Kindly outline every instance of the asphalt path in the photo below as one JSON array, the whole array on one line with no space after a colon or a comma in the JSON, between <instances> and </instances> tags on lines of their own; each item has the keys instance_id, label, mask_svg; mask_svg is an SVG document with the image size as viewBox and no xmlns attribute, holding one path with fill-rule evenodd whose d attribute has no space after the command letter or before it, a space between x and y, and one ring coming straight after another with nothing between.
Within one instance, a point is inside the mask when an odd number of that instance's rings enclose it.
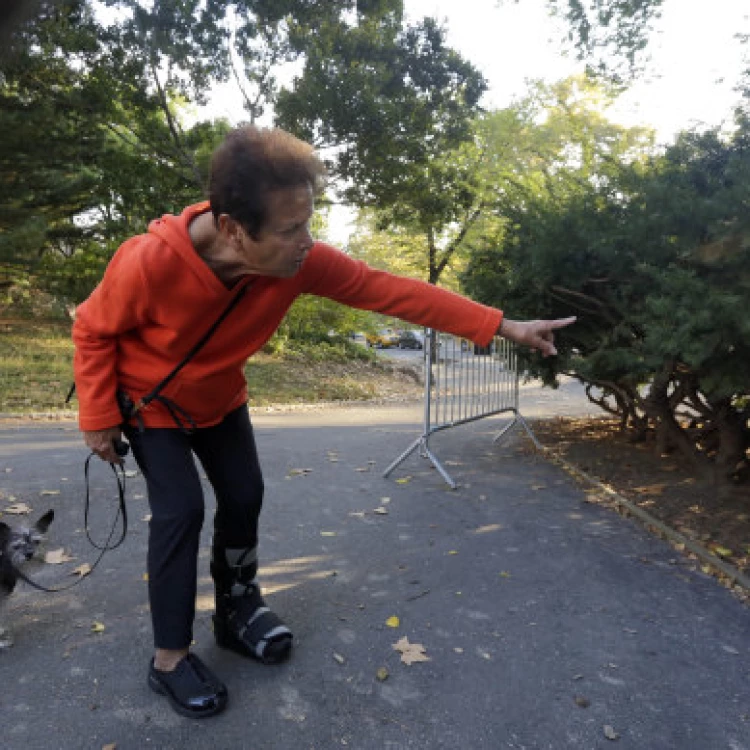
<instances>
[{"instance_id":1,"label":"asphalt path","mask_svg":"<svg viewBox=\"0 0 750 750\"><path fill-rule=\"evenodd\" d=\"M148 505L141 476L128 477L129 534L123 546L105 556L93 574L69 591L48 596L22 585L3 606L1 621L15 632L15 646L0 653L1 747L6 750L181 748L233 750L354 748L360 750L415 748L521 749L750 750L750 613L730 593L636 523L586 501L585 488L534 452L519 430L495 445L491 440L504 420L492 418L441 432L429 444L461 486L452 492L426 460L413 455L386 480L380 472L420 434L419 404L264 411L253 415L267 487L261 530L262 578L270 605L290 624L297 642L290 662L270 668L217 648L210 630L212 599L208 568L212 499L208 486L194 650L226 681L231 699L225 714L199 722L179 717L145 685L152 642L144 576ZM73 422L0 424L0 509L19 501L33 507L32 519L52 506L58 513L45 548L63 548L74 560L58 565L35 565L27 570L45 585L73 582L73 569L96 558L83 533L83 447ZM541 391L532 384L522 390L522 411L531 417L586 410L573 383L558 391ZM92 473L92 534L105 540L116 509L114 477L100 462ZM429 660L407 665L393 646L403 638L422 646Z\"/></svg>"}]
</instances>

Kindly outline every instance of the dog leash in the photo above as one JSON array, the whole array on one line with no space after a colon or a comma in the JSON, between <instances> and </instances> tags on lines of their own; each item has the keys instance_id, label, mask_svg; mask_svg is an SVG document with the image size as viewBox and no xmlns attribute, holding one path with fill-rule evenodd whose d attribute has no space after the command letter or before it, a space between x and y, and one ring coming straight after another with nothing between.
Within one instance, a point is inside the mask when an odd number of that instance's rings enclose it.
<instances>
[{"instance_id":1,"label":"dog leash","mask_svg":"<svg viewBox=\"0 0 750 750\"><path fill-rule=\"evenodd\" d=\"M124 470L116 464L109 464L116 478L118 490L118 509L111 530L103 545L96 544L91 535L89 525L90 493L89 470L90 460L97 455L91 451L84 464L84 473L86 489L84 517L84 523L86 536L91 545L99 550L99 554L87 572L68 585L56 587L47 587L35 581L15 566L11 567L17 577L35 589L48 593L56 593L68 590L78 585L94 571L101 561L106 552L114 550L122 544L127 534L128 524L127 509L125 500L126 478ZM122 457L126 456L130 448L125 441L115 441L115 451ZM112 545L112 539L119 520L122 515L122 527L120 538Z\"/></svg>"}]
</instances>

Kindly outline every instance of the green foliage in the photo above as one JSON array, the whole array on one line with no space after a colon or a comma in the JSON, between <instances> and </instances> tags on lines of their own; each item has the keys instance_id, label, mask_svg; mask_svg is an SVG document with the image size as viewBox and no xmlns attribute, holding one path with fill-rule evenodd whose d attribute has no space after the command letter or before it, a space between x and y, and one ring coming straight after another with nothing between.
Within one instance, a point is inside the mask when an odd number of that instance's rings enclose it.
<instances>
[{"instance_id":1,"label":"green foliage","mask_svg":"<svg viewBox=\"0 0 750 750\"><path fill-rule=\"evenodd\" d=\"M469 289L487 303L503 306L515 317L579 315L579 323L564 332L560 358L532 363L535 370L551 381L557 372L571 372L600 390L599 403L641 432L649 425L657 430L660 449L678 448L693 461L707 465L721 478L746 476L749 442L747 399L750 389L750 326L743 303L750 295L750 223L747 208L750 197L750 156L748 122L740 119L733 135L683 133L664 155L591 174L587 180L561 173L552 189L530 195L511 208L502 253L486 248L473 257L465 280Z\"/></svg>"},{"instance_id":2,"label":"green foliage","mask_svg":"<svg viewBox=\"0 0 750 750\"><path fill-rule=\"evenodd\" d=\"M156 59L145 54L152 41L146 32L139 38L128 23L106 25L85 0L67 0L59 3L43 2L35 15L15 30L0 57L0 127L5 135L0 145L0 260L35 273L40 282L55 281L49 288L77 301L89 292L102 263L125 237L143 231L149 219L166 211L177 210L201 196L208 156L227 126L201 123L183 131L173 110L179 87L161 81L153 65Z\"/></svg>"},{"instance_id":3,"label":"green foliage","mask_svg":"<svg viewBox=\"0 0 750 750\"><path fill-rule=\"evenodd\" d=\"M601 75L610 80L621 83L630 83L641 70L643 57L653 29L653 21L659 17L664 0L547 0L547 4L554 15L564 19L568 29L568 39L574 46L580 59L587 60L590 71Z\"/></svg>"},{"instance_id":4,"label":"green foliage","mask_svg":"<svg viewBox=\"0 0 750 750\"><path fill-rule=\"evenodd\" d=\"M270 351L277 352L287 351L306 344L312 345L339 346L342 338L356 331L371 330L375 327L375 317L373 313L348 307L324 298L306 295L297 299L267 347ZM360 347L356 347L349 352L358 355Z\"/></svg>"},{"instance_id":5,"label":"green foliage","mask_svg":"<svg viewBox=\"0 0 750 750\"><path fill-rule=\"evenodd\" d=\"M445 157L471 138L472 119L478 111L478 101L486 86L481 74L445 44L445 31L430 18L404 30L399 13L392 11L380 16L373 16L342 33L340 23L320 25L316 43L308 51L304 72L291 89L280 93L277 108L279 124L321 147L333 148L332 171L341 182L343 198L361 208L373 208L377 228L403 230L424 237L425 276L435 284L454 248L440 247L444 232L453 224L465 222L473 207L475 192L467 162Z\"/></svg>"},{"instance_id":6,"label":"green foliage","mask_svg":"<svg viewBox=\"0 0 750 750\"><path fill-rule=\"evenodd\" d=\"M344 22L319 23L317 41L308 51L303 75L295 81L293 89L281 91L277 104L278 123L321 147L339 146L334 162L335 175L347 183L343 193L354 204L396 208L403 199L409 199L424 180L423 172L435 157L468 138L470 121L486 83L478 72L445 44L444 31L430 18L415 26L402 29L399 14L390 13L378 18L364 19L344 33ZM432 209L439 216L454 209L450 200Z\"/></svg>"},{"instance_id":7,"label":"green foliage","mask_svg":"<svg viewBox=\"0 0 750 750\"><path fill-rule=\"evenodd\" d=\"M0 262L33 273L37 282L75 302L86 296L113 250L127 237L144 231L150 219L167 212L175 213L203 196L210 154L230 127L227 122L186 123L187 104L204 102L215 82L227 79L234 72L230 49L241 58L247 85L242 91L251 120L260 115L276 96L275 66L303 56L306 42L299 29L312 26L316 17L334 25L357 9L358 19L387 12L397 19L402 4L394 0L359 4L352 0L335 2L240 0L230 5L218 1L180 0L104 0L105 12L94 13L94 0L43 0L12 32L0 55L0 175ZM339 33L346 34L349 26L339 24Z\"/></svg>"}]
</instances>

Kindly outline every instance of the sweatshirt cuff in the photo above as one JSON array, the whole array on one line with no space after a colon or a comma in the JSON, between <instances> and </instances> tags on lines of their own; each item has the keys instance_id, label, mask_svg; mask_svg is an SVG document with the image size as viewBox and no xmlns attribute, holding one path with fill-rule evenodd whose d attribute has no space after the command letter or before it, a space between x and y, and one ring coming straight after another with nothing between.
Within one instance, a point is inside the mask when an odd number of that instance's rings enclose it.
<instances>
[{"instance_id":1,"label":"sweatshirt cuff","mask_svg":"<svg viewBox=\"0 0 750 750\"><path fill-rule=\"evenodd\" d=\"M86 432L102 430L120 426L124 422L121 414L117 408L116 410L109 411L95 416L82 416L79 410L79 416L78 421L80 430Z\"/></svg>"},{"instance_id":2,"label":"sweatshirt cuff","mask_svg":"<svg viewBox=\"0 0 750 750\"><path fill-rule=\"evenodd\" d=\"M497 333L503 319L504 315L503 311L493 308L489 308L486 315L477 337L474 342L482 347L489 345Z\"/></svg>"}]
</instances>

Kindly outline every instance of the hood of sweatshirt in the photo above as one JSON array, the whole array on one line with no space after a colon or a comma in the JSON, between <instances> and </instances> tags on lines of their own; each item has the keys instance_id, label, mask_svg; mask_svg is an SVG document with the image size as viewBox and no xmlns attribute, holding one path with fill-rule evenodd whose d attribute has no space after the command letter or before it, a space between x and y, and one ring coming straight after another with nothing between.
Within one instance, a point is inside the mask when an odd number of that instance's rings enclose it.
<instances>
[{"instance_id":1,"label":"hood of sweatshirt","mask_svg":"<svg viewBox=\"0 0 750 750\"><path fill-rule=\"evenodd\" d=\"M148 232L158 237L180 256L191 269L215 292L226 294L228 290L199 255L193 245L188 229L191 222L194 218L210 210L210 205L207 200L187 207L179 215L165 214L161 218L151 221L148 227Z\"/></svg>"}]
</instances>

